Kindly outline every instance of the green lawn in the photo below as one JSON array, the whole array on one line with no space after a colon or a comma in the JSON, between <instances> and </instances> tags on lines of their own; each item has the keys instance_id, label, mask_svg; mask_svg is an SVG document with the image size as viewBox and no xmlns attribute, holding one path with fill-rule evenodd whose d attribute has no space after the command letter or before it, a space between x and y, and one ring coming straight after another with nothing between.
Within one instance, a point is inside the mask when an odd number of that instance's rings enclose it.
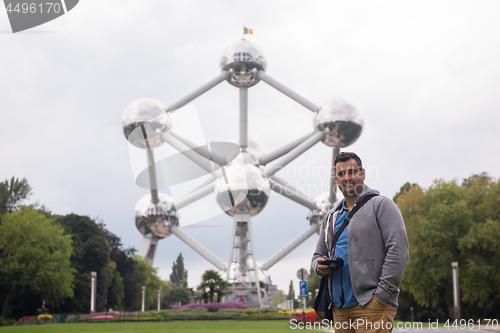
<instances>
[{"instance_id":1,"label":"green lawn","mask_svg":"<svg viewBox=\"0 0 500 333\"><path fill-rule=\"evenodd\" d=\"M257 332L261 333L290 332L290 323L286 320L281 320L277 321L210 321L170 322L138 323L110 323L88 324L54 324L46 325L16 326L0 327L0 333L24 333L63 333L70 332L93 333L109 332L132 333L164 333L204 332L208 333L217 332Z\"/></svg>"}]
</instances>

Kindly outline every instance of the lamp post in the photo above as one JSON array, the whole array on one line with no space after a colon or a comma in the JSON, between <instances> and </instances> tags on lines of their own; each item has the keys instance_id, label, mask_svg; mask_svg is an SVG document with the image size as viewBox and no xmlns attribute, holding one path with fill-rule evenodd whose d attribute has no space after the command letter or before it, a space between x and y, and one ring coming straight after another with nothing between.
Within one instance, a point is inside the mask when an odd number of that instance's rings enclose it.
<instances>
[{"instance_id":1,"label":"lamp post","mask_svg":"<svg viewBox=\"0 0 500 333\"><path fill-rule=\"evenodd\" d=\"M459 272L458 268L459 264L458 262L452 262L452 273L453 285L454 307L454 316L457 321L460 321L461 317L460 312L460 301L459 280Z\"/></svg>"},{"instance_id":2,"label":"lamp post","mask_svg":"<svg viewBox=\"0 0 500 333\"><path fill-rule=\"evenodd\" d=\"M146 287L144 286L142 286L142 304L141 311L144 312L145 310L145 303Z\"/></svg>"},{"instance_id":3,"label":"lamp post","mask_svg":"<svg viewBox=\"0 0 500 333\"><path fill-rule=\"evenodd\" d=\"M157 311L160 311L161 309L161 300L160 302L161 296L161 289L159 289L158 292L158 300L157 307Z\"/></svg>"},{"instance_id":4,"label":"lamp post","mask_svg":"<svg viewBox=\"0 0 500 333\"><path fill-rule=\"evenodd\" d=\"M93 313L95 312L95 308L96 290L96 286L97 272L93 271L91 273L91 293L90 308L90 312Z\"/></svg>"}]
</instances>

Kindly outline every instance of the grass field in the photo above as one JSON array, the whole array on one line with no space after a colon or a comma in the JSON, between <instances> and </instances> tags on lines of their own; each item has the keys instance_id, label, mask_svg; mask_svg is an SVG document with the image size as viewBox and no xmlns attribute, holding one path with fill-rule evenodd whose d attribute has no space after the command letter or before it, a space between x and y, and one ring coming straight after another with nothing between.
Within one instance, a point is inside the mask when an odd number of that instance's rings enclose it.
<instances>
[{"instance_id":1,"label":"grass field","mask_svg":"<svg viewBox=\"0 0 500 333\"><path fill-rule=\"evenodd\" d=\"M278 321L205 321L175 322L133 323L109 323L87 324L60 324L21 326L16 326L0 327L0 333L64 333L68 332L89 333L119 332L122 333L176 333L203 332L207 333L226 332L256 332L260 333L291 332L290 323L286 320L280 320Z\"/></svg>"}]
</instances>

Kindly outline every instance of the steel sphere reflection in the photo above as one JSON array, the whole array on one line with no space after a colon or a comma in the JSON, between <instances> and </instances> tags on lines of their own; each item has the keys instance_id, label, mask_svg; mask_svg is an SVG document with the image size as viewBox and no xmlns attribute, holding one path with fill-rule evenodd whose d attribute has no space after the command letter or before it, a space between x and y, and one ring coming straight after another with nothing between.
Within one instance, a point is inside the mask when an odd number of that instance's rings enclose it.
<instances>
[{"instance_id":1,"label":"steel sphere reflection","mask_svg":"<svg viewBox=\"0 0 500 333\"><path fill-rule=\"evenodd\" d=\"M329 199L330 194L327 192L319 195L313 200L318 208L314 210L310 210L309 213L308 218L310 225L317 224L318 228L317 232L319 235L319 229L321 225L323 219L327 212L334 208L343 198L342 194L340 194L340 199L337 193L337 199L334 204L330 202Z\"/></svg>"},{"instance_id":2,"label":"steel sphere reflection","mask_svg":"<svg viewBox=\"0 0 500 333\"><path fill-rule=\"evenodd\" d=\"M265 149L263 144L258 140L249 137L247 140L247 147L243 148L240 154L240 157L235 159L234 162L235 163L241 162L251 164L256 166L260 165L260 158L265 155Z\"/></svg>"},{"instance_id":3,"label":"steel sphere reflection","mask_svg":"<svg viewBox=\"0 0 500 333\"><path fill-rule=\"evenodd\" d=\"M232 163L232 164L241 163L245 164L249 164L257 166L259 165L259 160L260 156L254 152L252 151L244 150L246 151L241 151L239 155Z\"/></svg>"},{"instance_id":4,"label":"steel sphere reflection","mask_svg":"<svg viewBox=\"0 0 500 333\"><path fill-rule=\"evenodd\" d=\"M328 146L341 148L349 146L357 140L361 134L363 128L364 122L360 112L352 105L341 99L334 99L323 104L317 113L314 119L314 125L316 130L325 132L326 134L323 143Z\"/></svg>"},{"instance_id":5,"label":"steel sphere reflection","mask_svg":"<svg viewBox=\"0 0 500 333\"><path fill-rule=\"evenodd\" d=\"M261 157L265 155L266 151L264 146L261 141L258 140L253 138L248 138L247 141L247 146L245 149L246 152L256 159L257 163Z\"/></svg>"},{"instance_id":6,"label":"steel sphere reflection","mask_svg":"<svg viewBox=\"0 0 500 333\"><path fill-rule=\"evenodd\" d=\"M268 179L263 176L261 171L254 165L242 163L236 163L224 168L225 176L220 177L216 182L215 189L216 198L219 205L228 215L232 216L236 213L249 213L252 217L259 213L265 206L268 200L270 191L270 185Z\"/></svg>"},{"instance_id":7,"label":"steel sphere reflection","mask_svg":"<svg viewBox=\"0 0 500 333\"><path fill-rule=\"evenodd\" d=\"M164 144L160 137L161 133L166 131L170 131L172 126L170 117L166 111L167 107L159 101L154 99L144 98L132 102L125 110L122 117L123 126L125 137L136 147L146 149L149 142L150 148L156 148ZM141 125L143 125L147 135L147 139L145 140Z\"/></svg>"},{"instance_id":8,"label":"steel sphere reflection","mask_svg":"<svg viewBox=\"0 0 500 333\"><path fill-rule=\"evenodd\" d=\"M160 201L156 204L151 202L151 194L147 194L138 201L135 207L135 223L138 230L144 235L152 233L156 237L160 239L165 238L171 235L171 226L180 224L179 223L178 215L172 198L166 194L162 193L158 193Z\"/></svg>"},{"instance_id":9,"label":"steel sphere reflection","mask_svg":"<svg viewBox=\"0 0 500 333\"><path fill-rule=\"evenodd\" d=\"M245 40L241 40L232 44L226 48L220 60L220 67L221 71L228 71L233 73L228 81L232 85L238 87L249 87L255 85L259 81L256 77L257 71L261 70L265 71L267 66L266 60L261 49L251 42Z\"/></svg>"}]
</instances>

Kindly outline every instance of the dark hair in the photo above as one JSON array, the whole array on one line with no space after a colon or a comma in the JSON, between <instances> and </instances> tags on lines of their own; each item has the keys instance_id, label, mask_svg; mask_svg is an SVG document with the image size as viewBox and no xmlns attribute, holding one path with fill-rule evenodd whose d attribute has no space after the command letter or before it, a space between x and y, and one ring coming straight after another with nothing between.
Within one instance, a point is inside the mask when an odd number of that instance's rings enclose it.
<instances>
[{"instance_id":1,"label":"dark hair","mask_svg":"<svg viewBox=\"0 0 500 333\"><path fill-rule=\"evenodd\" d=\"M360 158L359 157L359 156L352 152L340 152L336 157L334 161L334 168L338 162L345 162L351 159L354 159L357 163L360 169L362 169L362 163Z\"/></svg>"}]
</instances>

